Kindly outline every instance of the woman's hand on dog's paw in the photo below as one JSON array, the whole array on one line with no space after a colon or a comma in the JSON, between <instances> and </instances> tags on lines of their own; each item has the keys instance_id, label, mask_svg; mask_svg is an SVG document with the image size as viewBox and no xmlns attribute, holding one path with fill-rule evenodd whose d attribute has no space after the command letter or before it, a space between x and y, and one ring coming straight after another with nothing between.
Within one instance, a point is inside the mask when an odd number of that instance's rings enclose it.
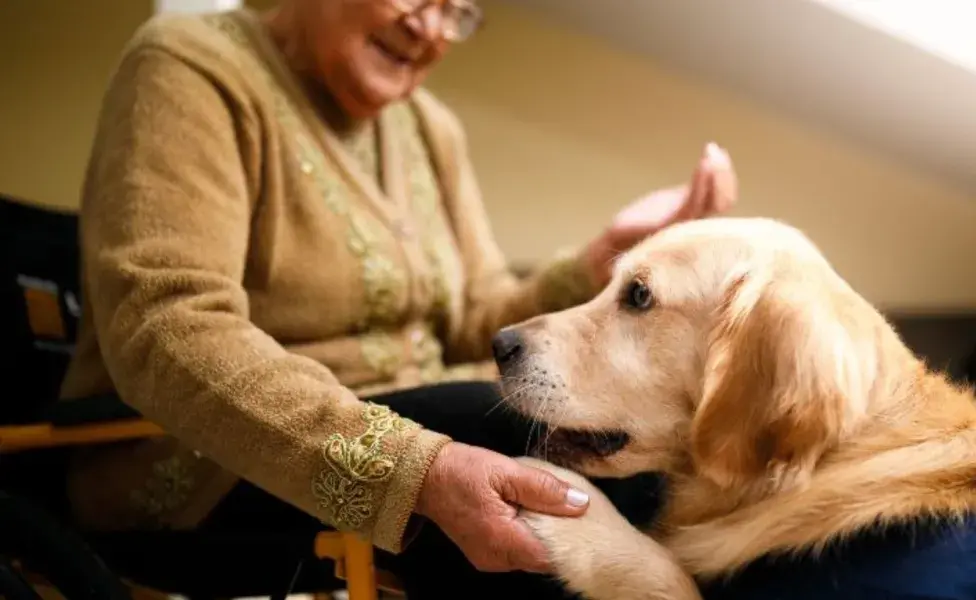
<instances>
[{"instance_id":1,"label":"woman's hand on dog's paw","mask_svg":"<svg viewBox=\"0 0 976 600\"><path fill-rule=\"evenodd\" d=\"M591 502L586 514L578 518L569 518L541 513L530 509L521 509L517 517L530 528L535 536L546 548L553 568L557 575L563 576L565 572L577 568L574 564L579 557L586 556L588 540L604 536L611 531L616 519L625 522L603 493L584 477L577 473L534 458L522 457L516 460L524 465L548 472L587 495Z\"/></svg>"},{"instance_id":2,"label":"woman's hand on dog's paw","mask_svg":"<svg viewBox=\"0 0 976 600\"><path fill-rule=\"evenodd\" d=\"M546 470L541 470L487 450L453 442L445 446L436 457L426 477L418 499L416 512L433 520L459 548L477 569L489 572L500 572L518 570L542 573L552 572L547 550L525 522L517 517L520 508L556 515L571 521L588 509L589 497Z\"/></svg>"}]
</instances>

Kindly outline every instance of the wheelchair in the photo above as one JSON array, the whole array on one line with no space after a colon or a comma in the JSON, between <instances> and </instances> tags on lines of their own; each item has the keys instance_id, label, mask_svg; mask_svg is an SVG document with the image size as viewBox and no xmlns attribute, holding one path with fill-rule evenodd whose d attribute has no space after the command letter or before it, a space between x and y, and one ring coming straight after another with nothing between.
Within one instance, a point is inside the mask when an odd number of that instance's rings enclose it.
<instances>
[{"instance_id":1,"label":"wheelchair","mask_svg":"<svg viewBox=\"0 0 976 600\"><path fill-rule=\"evenodd\" d=\"M38 600L46 589L68 599L112 600L180 596L195 600L257 596L284 598L290 593L317 593L303 584L303 572L332 566L337 584L333 589L345 589L350 600L377 600L381 594L402 595L396 577L375 567L373 546L355 535L327 530L301 537L242 531L224 534L183 531L142 532L83 535L72 527L64 487L65 453L75 446L116 442L162 435L162 430L111 395L57 403L59 386L73 347L80 313L77 220L73 214L37 207L0 195L0 361L4 385L0 403L0 598L11 600ZM273 589L256 589L240 576L250 569L260 569L261 557L279 556L284 552L295 559L292 571L275 575ZM208 556L206 561L180 559L187 556Z\"/></svg>"}]
</instances>

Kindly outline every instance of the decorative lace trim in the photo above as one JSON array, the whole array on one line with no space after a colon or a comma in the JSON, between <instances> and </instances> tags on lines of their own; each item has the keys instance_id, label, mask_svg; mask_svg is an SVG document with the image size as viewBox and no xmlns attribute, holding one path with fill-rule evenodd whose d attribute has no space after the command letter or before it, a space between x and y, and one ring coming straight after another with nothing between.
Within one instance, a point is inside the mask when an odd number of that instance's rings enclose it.
<instances>
[{"instance_id":1,"label":"decorative lace trim","mask_svg":"<svg viewBox=\"0 0 976 600\"><path fill-rule=\"evenodd\" d=\"M394 413L388 407L367 403L361 416L366 426L365 431L357 437L349 438L337 433L330 436L325 444L322 454L328 466L314 477L312 484L312 494L320 508L337 528L360 531L372 516L375 505L372 485L390 480L396 468L396 457L385 450L383 446L384 438L391 434L400 434L409 430L419 428L417 424Z\"/></svg>"}]
</instances>

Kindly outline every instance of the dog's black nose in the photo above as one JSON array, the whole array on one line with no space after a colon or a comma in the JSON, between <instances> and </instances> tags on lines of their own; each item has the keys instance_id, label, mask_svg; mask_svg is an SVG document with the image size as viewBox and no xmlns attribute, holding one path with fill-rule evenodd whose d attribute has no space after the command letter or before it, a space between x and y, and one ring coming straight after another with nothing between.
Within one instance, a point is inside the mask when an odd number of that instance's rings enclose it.
<instances>
[{"instance_id":1,"label":"dog's black nose","mask_svg":"<svg viewBox=\"0 0 976 600\"><path fill-rule=\"evenodd\" d=\"M517 362L523 353L524 347L523 341L519 333L514 329L503 329L493 337L492 346L493 353L497 366L502 367Z\"/></svg>"}]
</instances>

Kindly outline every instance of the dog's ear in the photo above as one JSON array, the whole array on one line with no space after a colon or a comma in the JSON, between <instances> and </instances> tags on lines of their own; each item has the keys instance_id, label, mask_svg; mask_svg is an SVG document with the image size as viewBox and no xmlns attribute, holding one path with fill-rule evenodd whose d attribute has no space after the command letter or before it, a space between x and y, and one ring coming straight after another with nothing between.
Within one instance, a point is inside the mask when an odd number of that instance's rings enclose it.
<instances>
[{"instance_id":1,"label":"dog's ear","mask_svg":"<svg viewBox=\"0 0 976 600\"><path fill-rule=\"evenodd\" d=\"M850 415L864 409L870 375L859 347L845 326L843 314L829 297L812 300L808 281L801 285L748 275L737 277L727 289L708 350L702 400L691 423L691 452L697 471L725 489L758 485L780 489L802 483L812 472L823 453L836 443Z\"/></svg>"}]
</instances>

